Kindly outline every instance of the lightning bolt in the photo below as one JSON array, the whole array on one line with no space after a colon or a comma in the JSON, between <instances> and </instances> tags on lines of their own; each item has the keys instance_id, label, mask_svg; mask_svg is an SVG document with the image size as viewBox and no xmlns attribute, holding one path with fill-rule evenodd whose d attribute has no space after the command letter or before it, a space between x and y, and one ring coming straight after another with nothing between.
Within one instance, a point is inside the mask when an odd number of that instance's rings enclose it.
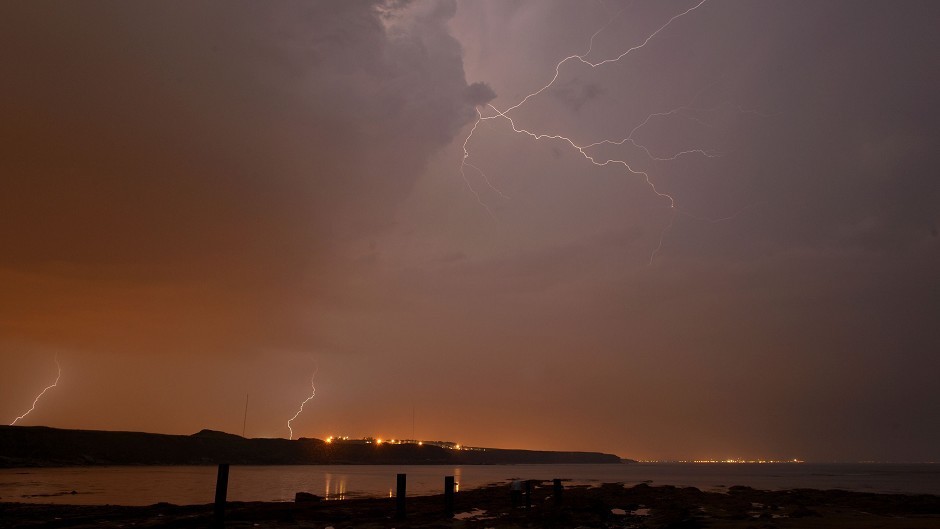
<instances>
[{"instance_id":1,"label":"lightning bolt","mask_svg":"<svg viewBox=\"0 0 940 529\"><path fill-rule=\"evenodd\" d=\"M29 415L36 407L38 402L47 391L57 386L61 376L61 367L58 361L56 353L55 360L58 373L54 382L42 390L35 398L30 409L15 419L10 424L10 426L15 425L19 421Z\"/></svg>"},{"instance_id":2,"label":"lightning bolt","mask_svg":"<svg viewBox=\"0 0 940 529\"><path fill-rule=\"evenodd\" d=\"M311 377L311 387L312 393L303 401L302 401L298 410L291 419L287 420L287 426L290 432L290 438L292 441L293 435L293 431L291 425L292 421L293 421L300 415L304 408L305 404L315 397L316 393L316 389L314 383L315 377L317 373L319 368L317 367L314 371Z\"/></svg>"},{"instance_id":3,"label":"lightning bolt","mask_svg":"<svg viewBox=\"0 0 940 529\"><path fill-rule=\"evenodd\" d=\"M610 22L602 28L595 32L591 37L588 49L585 53L578 55L571 55L564 58L556 64L554 77L545 85L541 88L527 95L518 103L506 109L504 112L508 113L522 106L530 99L540 94L554 85L560 74L560 67L569 61L576 60L592 68L619 61L631 53L644 47L657 35L664 30L676 20L697 9L708 0L700 0L699 2L686 10L672 17L665 23L653 32L649 34L642 43L628 49L615 58L607 59L596 62L592 62L584 58L592 52L594 38L610 24Z\"/></svg>"},{"instance_id":4,"label":"lightning bolt","mask_svg":"<svg viewBox=\"0 0 940 529\"><path fill-rule=\"evenodd\" d=\"M693 148L666 155L658 155L635 139L636 134L654 119L676 117L683 117L705 126L711 126L699 116L704 113L717 111L718 108L696 108L692 106L701 93L697 94L690 103L670 110L652 113L631 129L627 136L619 139L604 139L582 144L563 134L539 132L519 126L510 114L552 87L560 77L562 67L569 62L578 62L593 69L614 63L643 48L674 22L700 8L708 0L699 0L694 5L675 15L649 34L638 44L631 46L615 56L600 60L590 60L586 58L592 53L595 38L609 26L624 10L617 12L606 24L591 35L587 49L584 53L570 55L557 62L554 68L554 74L547 83L524 97L518 102L502 110L490 104L476 108L477 117L464 141L459 171L466 185L490 215L495 218L491 209L482 199L480 194L471 184L466 171L471 170L479 174L485 184L501 198L509 198L494 186L483 170L470 162L470 145L481 124L486 121L501 119L508 123L513 132L527 136L537 141L550 140L563 142L595 166L620 166L628 173L642 178L653 194L665 201L674 213L660 234L658 243L650 254L650 265L662 248L666 233L674 226L678 212L697 220L701 218L679 210L675 197L659 189L648 172L637 168L625 159L597 155L592 149L603 146L621 146L628 145L644 153L648 159L657 162L672 161L684 156L695 155L712 159L722 154L714 150ZM721 219L701 219L713 222L729 220L737 216L741 212ZM740 112L759 114L736 107Z\"/></svg>"}]
</instances>

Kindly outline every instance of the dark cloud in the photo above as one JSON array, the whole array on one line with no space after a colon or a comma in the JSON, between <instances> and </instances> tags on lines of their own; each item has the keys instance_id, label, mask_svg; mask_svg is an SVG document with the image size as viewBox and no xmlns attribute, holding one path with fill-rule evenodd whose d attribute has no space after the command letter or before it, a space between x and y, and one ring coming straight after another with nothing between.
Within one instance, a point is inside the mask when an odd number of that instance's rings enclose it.
<instances>
[{"instance_id":1,"label":"dark cloud","mask_svg":"<svg viewBox=\"0 0 940 529\"><path fill-rule=\"evenodd\" d=\"M571 81L552 88L552 95L557 98L560 102L576 112L580 110L583 105L594 100L603 95L604 89L596 83L584 83L578 79L572 79Z\"/></svg>"},{"instance_id":2,"label":"dark cloud","mask_svg":"<svg viewBox=\"0 0 940 529\"><path fill-rule=\"evenodd\" d=\"M495 92L487 84L480 82L476 82L469 86L466 93L466 100L471 104L475 106L485 105L494 99L496 96Z\"/></svg>"}]
</instances>

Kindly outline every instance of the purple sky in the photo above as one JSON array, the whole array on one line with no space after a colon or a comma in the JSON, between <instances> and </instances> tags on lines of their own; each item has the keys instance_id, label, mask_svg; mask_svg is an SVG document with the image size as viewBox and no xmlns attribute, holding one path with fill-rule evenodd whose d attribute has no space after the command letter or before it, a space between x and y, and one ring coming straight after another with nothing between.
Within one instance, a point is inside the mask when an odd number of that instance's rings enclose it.
<instances>
[{"instance_id":1,"label":"purple sky","mask_svg":"<svg viewBox=\"0 0 940 529\"><path fill-rule=\"evenodd\" d=\"M662 28L646 45L600 67L568 60L551 86L508 114L521 130L567 137L578 146L630 137L637 145L599 145L585 152L597 161L624 160L655 187L617 163L596 167L567 141L518 134L489 105L504 111L551 81L560 60L593 47L585 59L595 64L636 46L696 1L457 1L189 2L5 2L0 5L0 179L0 418L16 419L55 378L57 354L63 378L19 424L179 433L209 428L241 434L245 394L251 394L246 435L288 437L287 421L310 392L310 376L317 368L316 395L292 424L295 435L410 437L414 409L416 437L487 446L606 451L641 459L757 457L820 460L940 461L940 362L940 185L938 179L940 5L935 2L708 1ZM465 141L479 114L486 116L467 143L469 165L460 170Z\"/></svg>"}]
</instances>

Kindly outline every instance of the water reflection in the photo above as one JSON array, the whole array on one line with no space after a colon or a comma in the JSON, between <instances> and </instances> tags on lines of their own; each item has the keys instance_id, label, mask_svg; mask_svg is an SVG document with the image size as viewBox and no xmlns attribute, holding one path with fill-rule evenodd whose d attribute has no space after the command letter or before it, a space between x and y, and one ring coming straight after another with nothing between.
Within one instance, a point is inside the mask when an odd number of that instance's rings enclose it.
<instances>
[{"instance_id":1,"label":"water reflection","mask_svg":"<svg viewBox=\"0 0 940 529\"><path fill-rule=\"evenodd\" d=\"M326 472L324 473L325 483L325 489L324 498L327 500L341 500L346 499L347 489L347 476L344 474L338 474L334 480L334 473Z\"/></svg>"},{"instance_id":2,"label":"water reflection","mask_svg":"<svg viewBox=\"0 0 940 529\"><path fill-rule=\"evenodd\" d=\"M572 485L620 482L631 485L643 482L697 487L703 490L723 490L732 485L746 485L758 488L803 488L860 490L870 492L940 494L940 470L937 465L857 464L807 464L777 465L717 464L552 465L472 466L465 467L424 465L380 466L367 465L329 466L232 466L229 481L229 500L234 501L293 501L296 492L312 492L331 500L395 495L396 473L407 473L408 496L442 494L443 476L454 475L456 487L464 491L490 484L505 482L511 478L550 480L554 478L569 478ZM81 504L145 505L163 502L182 504L202 504L212 502L217 468L206 467L92 467L17 469L0 469L0 498L4 501Z\"/></svg>"}]
</instances>

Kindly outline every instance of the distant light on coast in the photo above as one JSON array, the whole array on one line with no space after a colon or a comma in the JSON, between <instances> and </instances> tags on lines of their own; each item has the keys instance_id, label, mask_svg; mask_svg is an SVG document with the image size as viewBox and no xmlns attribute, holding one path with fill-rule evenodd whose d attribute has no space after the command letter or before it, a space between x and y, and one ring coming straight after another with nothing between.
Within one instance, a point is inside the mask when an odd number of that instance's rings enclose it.
<instances>
[{"instance_id":1,"label":"distant light on coast","mask_svg":"<svg viewBox=\"0 0 940 529\"><path fill-rule=\"evenodd\" d=\"M764 459L712 459L690 460L640 460L641 463L685 463L708 464L782 464L786 463L793 464L800 464L806 462L801 459L795 458L786 460Z\"/></svg>"},{"instance_id":2,"label":"distant light on coast","mask_svg":"<svg viewBox=\"0 0 940 529\"><path fill-rule=\"evenodd\" d=\"M485 448L477 447L472 447L449 441L428 441L412 439L386 439L374 437L351 438L348 436L338 436L330 435L324 438L324 442L328 444L347 443L355 444L394 445L399 445L408 444L422 446L427 445L450 450L473 451L485 451Z\"/></svg>"}]
</instances>

